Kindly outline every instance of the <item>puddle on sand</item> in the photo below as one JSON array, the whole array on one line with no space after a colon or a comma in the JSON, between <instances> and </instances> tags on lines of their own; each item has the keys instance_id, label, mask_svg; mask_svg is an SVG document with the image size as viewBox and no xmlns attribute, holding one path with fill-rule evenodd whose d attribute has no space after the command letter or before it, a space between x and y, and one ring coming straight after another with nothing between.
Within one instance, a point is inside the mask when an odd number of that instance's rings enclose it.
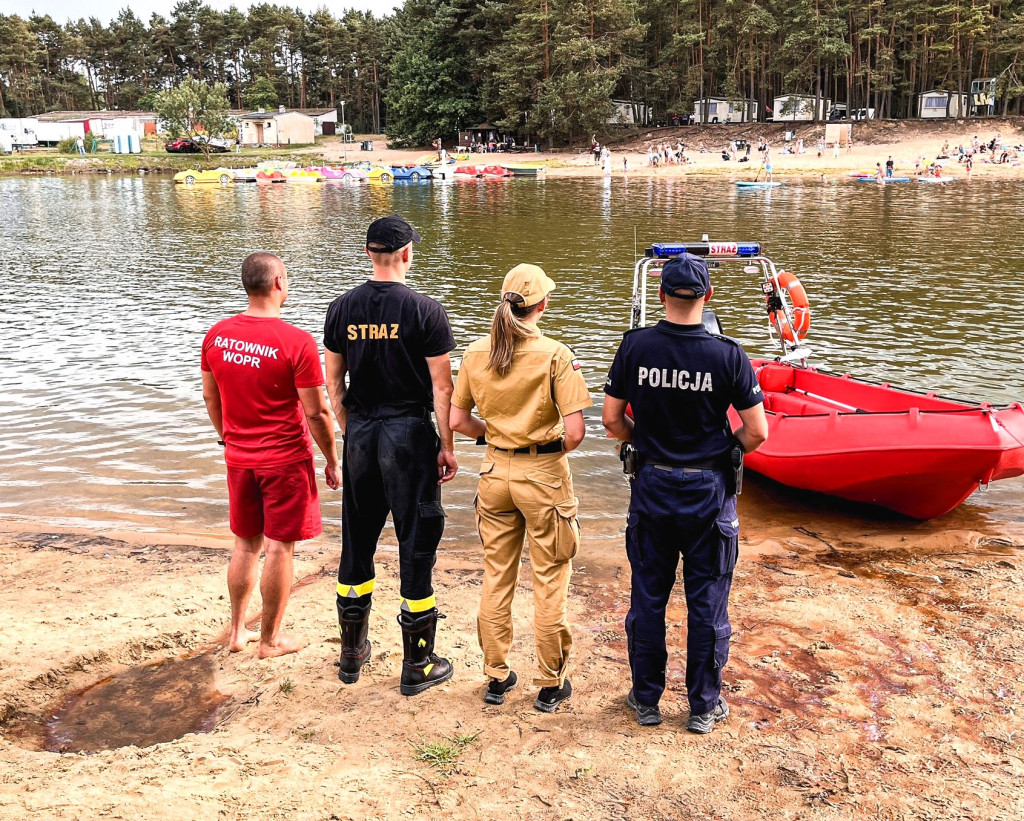
<instances>
[{"instance_id":1,"label":"puddle on sand","mask_svg":"<svg viewBox=\"0 0 1024 821\"><path fill-rule=\"evenodd\" d=\"M230 697L218 691L215 685L216 660L210 653L166 659L135 667L109 677L67 697L60 708L46 723L44 748L51 752L94 752L132 745L145 747L179 738L188 733L211 731L216 725L220 710L230 701Z\"/></svg>"}]
</instances>

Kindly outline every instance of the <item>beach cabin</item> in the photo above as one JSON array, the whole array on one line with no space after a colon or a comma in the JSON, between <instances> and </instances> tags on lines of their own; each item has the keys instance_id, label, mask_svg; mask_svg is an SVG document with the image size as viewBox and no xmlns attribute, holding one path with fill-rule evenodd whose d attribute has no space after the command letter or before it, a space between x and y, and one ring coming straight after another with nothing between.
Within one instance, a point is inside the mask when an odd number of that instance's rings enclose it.
<instances>
[{"instance_id":1,"label":"beach cabin","mask_svg":"<svg viewBox=\"0 0 1024 821\"><path fill-rule=\"evenodd\" d=\"M338 111L334 108L299 108L293 110L313 118L314 132L315 137L324 135L332 136L338 133Z\"/></svg>"},{"instance_id":2,"label":"beach cabin","mask_svg":"<svg viewBox=\"0 0 1024 821\"><path fill-rule=\"evenodd\" d=\"M694 102L694 113L696 122L714 123L729 123L748 122L757 120L758 104L756 100L732 99L720 97L709 97Z\"/></svg>"},{"instance_id":3,"label":"beach cabin","mask_svg":"<svg viewBox=\"0 0 1024 821\"><path fill-rule=\"evenodd\" d=\"M282 105L277 112L259 111L244 115L240 118L239 141L242 145L254 146L265 145L307 145L315 142L315 130L313 118L298 111L287 111Z\"/></svg>"},{"instance_id":4,"label":"beach cabin","mask_svg":"<svg viewBox=\"0 0 1024 821\"><path fill-rule=\"evenodd\" d=\"M956 118L968 116L969 111L969 99L967 94L936 89L916 94L917 108L917 116L926 119L951 117ZM947 115L947 102L949 103Z\"/></svg>"},{"instance_id":5,"label":"beach cabin","mask_svg":"<svg viewBox=\"0 0 1024 821\"><path fill-rule=\"evenodd\" d=\"M817 98L817 115L815 119L815 96L804 94L786 94L774 98L773 107L773 117L775 122L786 121L810 121L814 120L823 121L827 119L828 113L831 109L831 100L821 97Z\"/></svg>"},{"instance_id":6,"label":"beach cabin","mask_svg":"<svg viewBox=\"0 0 1024 821\"><path fill-rule=\"evenodd\" d=\"M135 110L65 111L48 112L37 117L41 122L75 124L80 124L86 135L91 135L98 138L109 137L114 133L133 132L142 135L157 135L157 116L154 112Z\"/></svg>"}]
</instances>

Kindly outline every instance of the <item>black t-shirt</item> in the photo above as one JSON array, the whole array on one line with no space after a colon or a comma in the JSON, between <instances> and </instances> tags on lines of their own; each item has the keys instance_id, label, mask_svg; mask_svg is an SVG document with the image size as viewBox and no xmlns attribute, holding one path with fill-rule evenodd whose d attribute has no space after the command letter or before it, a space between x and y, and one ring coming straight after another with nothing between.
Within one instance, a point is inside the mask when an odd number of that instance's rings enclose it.
<instances>
[{"instance_id":1,"label":"black t-shirt","mask_svg":"<svg viewBox=\"0 0 1024 821\"><path fill-rule=\"evenodd\" d=\"M886 168L890 170L894 168L894 162L892 159L888 159L885 164Z\"/></svg>"},{"instance_id":2,"label":"black t-shirt","mask_svg":"<svg viewBox=\"0 0 1024 821\"><path fill-rule=\"evenodd\" d=\"M644 457L652 462L673 465L685 465L712 460L729 450L731 433L726 412L730 405L741 411L762 402L762 393L749 359L738 343L724 337L711 334L701 325L680 325L663 320L653 327L627 332L613 361L605 387L605 394L630 402L635 424L633 444Z\"/></svg>"},{"instance_id":3,"label":"black t-shirt","mask_svg":"<svg viewBox=\"0 0 1024 821\"><path fill-rule=\"evenodd\" d=\"M349 375L349 384L344 403L346 408L374 417L390 417L433 408L433 393L427 358L447 354L455 348L456 344L446 312L438 302L397 282L382 282L370 280L333 301L325 315L324 348L345 357Z\"/></svg>"}]
</instances>

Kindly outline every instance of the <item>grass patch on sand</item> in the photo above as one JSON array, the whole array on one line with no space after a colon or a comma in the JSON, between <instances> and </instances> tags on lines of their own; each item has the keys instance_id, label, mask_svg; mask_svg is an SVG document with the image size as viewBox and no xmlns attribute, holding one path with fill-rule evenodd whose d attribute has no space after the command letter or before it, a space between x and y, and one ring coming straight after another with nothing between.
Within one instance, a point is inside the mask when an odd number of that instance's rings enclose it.
<instances>
[{"instance_id":1,"label":"grass patch on sand","mask_svg":"<svg viewBox=\"0 0 1024 821\"><path fill-rule=\"evenodd\" d=\"M418 761L428 764L447 777L454 769L463 750L479 738L480 732L450 737L444 737L441 741L413 743L413 757Z\"/></svg>"}]
</instances>

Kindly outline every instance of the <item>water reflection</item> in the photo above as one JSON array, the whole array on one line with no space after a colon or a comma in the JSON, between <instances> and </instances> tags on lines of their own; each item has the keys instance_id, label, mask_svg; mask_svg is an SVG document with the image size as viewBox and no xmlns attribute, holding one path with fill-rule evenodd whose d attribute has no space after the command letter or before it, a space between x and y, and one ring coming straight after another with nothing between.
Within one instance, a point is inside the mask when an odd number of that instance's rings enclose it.
<instances>
[{"instance_id":1,"label":"water reflection","mask_svg":"<svg viewBox=\"0 0 1024 821\"><path fill-rule=\"evenodd\" d=\"M523 260L541 264L559 283L545 327L576 350L596 393L626 324L635 243L699 238L757 240L807 287L813 309L812 346L822 367L949 394L1004 402L1022 399L1020 340L1024 336L1023 237L1005 227L1005 215L1021 213L1024 197L1020 184L991 182L937 186L875 186L813 181L743 194L727 181L633 179L621 175L591 180L497 180L398 186L299 185L174 186L166 178L0 179L0 269L13 284L0 331L0 387L6 424L0 435L0 513L76 519L128 520L146 526L203 531L227 527L222 471L199 393L198 350L203 333L213 322L245 306L237 275L240 261L251 250L279 252L293 273L287 318L318 336L329 301L369 275L362 243L369 220L396 211L408 216L425 238L416 255L412 282L445 304L461 345L486 332L503 273ZM771 351L757 281L736 266L715 271L716 305L724 327L753 353ZM593 434L574 463L596 522L626 497L595 409L587 418ZM1010 480L971 504L993 522L1014 521L1024 496L1020 480ZM448 495L454 509L449 535L469 534L472 484L468 478ZM608 533L620 527L618 506L608 518ZM462 456L472 464L478 452L465 444Z\"/></svg>"}]
</instances>

